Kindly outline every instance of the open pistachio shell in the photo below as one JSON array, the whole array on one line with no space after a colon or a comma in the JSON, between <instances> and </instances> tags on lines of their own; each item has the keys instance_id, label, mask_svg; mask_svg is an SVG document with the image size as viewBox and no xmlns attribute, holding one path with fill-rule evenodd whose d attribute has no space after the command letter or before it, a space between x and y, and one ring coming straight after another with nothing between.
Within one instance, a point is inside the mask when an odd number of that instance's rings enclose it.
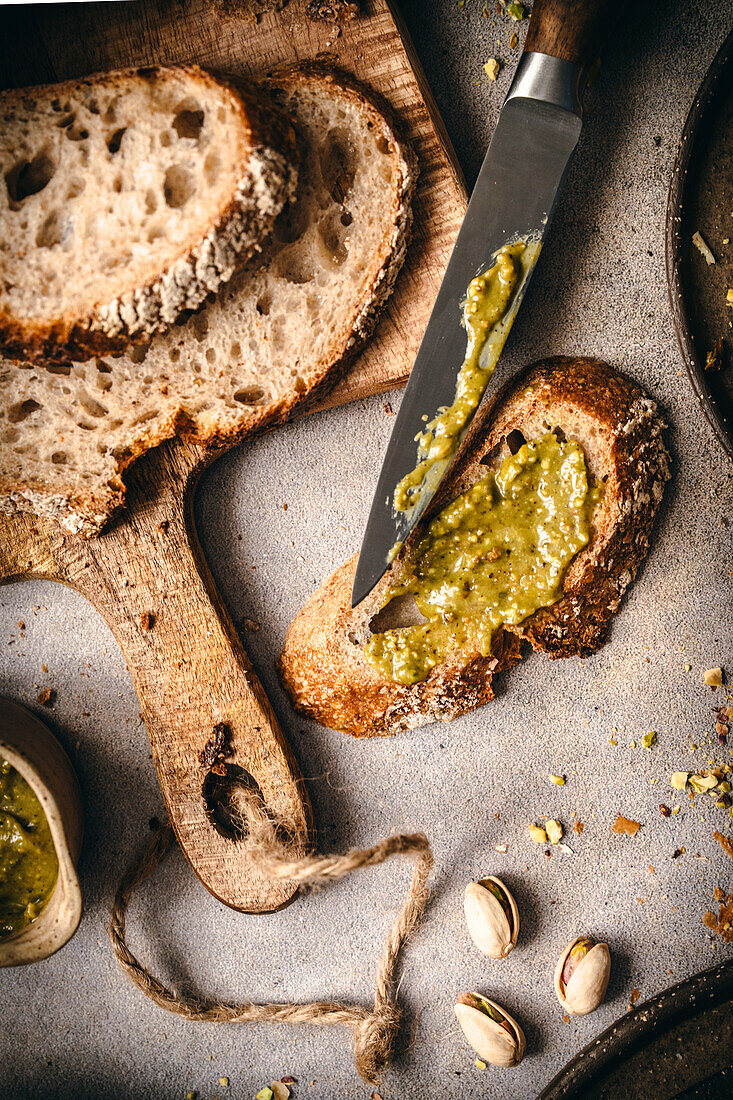
<instances>
[{"instance_id":1,"label":"open pistachio shell","mask_svg":"<svg viewBox=\"0 0 733 1100\"><path fill-rule=\"evenodd\" d=\"M516 944L519 928L519 914L515 900L505 885L496 877L490 876L477 882L470 882L466 888L464 899L464 912L469 933L476 947L486 956L497 959L505 958Z\"/></svg>"},{"instance_id":2,"label":"open pistachio shell","mask_svg":"<svg viewBox=\"0 0 733 1100\"><path fill-rule=\"evenodd\" d=\"M518 1065L524 1056L526 1042L524 1034L518 1023L498 1004L476 993L468 993L460 996L454 1009L457 1018L466 1039L481 1059L496 1066L508 1068Z\"/></svg>"},{"instance_id":3,"label":"open pistachio shell","mask_svg":"<svg viewBox=\"0 0 733 1100\"><path fill-rule=\"evenodd\" d=\"M595 1010L602 1002L605 996L610 976L611 960L608 945L602 942L596 943L586 937L577 937L566 948L558 961L554 976L554 984L557 997L563 1008L572 1015L585 1015ZM569 974L566 966L574 949L578 949L576 953L577 961Z\"/></svg>"}]
</instances>

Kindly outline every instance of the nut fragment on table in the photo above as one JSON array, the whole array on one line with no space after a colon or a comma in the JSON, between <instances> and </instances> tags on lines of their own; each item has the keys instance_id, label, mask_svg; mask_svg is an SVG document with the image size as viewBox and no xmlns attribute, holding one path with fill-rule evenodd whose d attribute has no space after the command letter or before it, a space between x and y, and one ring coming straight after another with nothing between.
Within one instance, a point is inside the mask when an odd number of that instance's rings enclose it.
<instances>
[{"instance_id":1,"label":"nut fragment on table","mask_svg":"<svg viewBox=\"0 0 733 1100\"><path fill-rule=\"evenodd\" d=\"M588 937L578 937L568 945L558 961L554 976L555 992L562 1007L572 1015L585 1015L595 1010L602 1002L606 994L611 968L610 952L607 944L602 942L597 943Z\"/></svg>"},{"instance_id":2,"label":"nut fragment on table","mask_svg":"<svg viewBox=\"0 0 733 1100\"><path fill-rule=\"evenodd\" d=\"M481 1059L496 1066L508 1068L518 1065L524 1056L526 1042L524 1034L518 1023L498 1004L476 993L465 993L460 995L454 1007L456 1016L466 1039Z\"/></svg>"},{"instance_id":3,"label":"nut fragment on table","mask_svg":"<svg viewBox=\"0 0 733 1100\"><path fill-rule=\"evenodd\" d=\"M464 912L469 933L476 947L485 955L491 958L500 959L506 957L516 944L519 928L519 913L515 900L503 882L494 876L490 876L477 882L468 883L464 897Z\"/></svg>"}]
</instances>

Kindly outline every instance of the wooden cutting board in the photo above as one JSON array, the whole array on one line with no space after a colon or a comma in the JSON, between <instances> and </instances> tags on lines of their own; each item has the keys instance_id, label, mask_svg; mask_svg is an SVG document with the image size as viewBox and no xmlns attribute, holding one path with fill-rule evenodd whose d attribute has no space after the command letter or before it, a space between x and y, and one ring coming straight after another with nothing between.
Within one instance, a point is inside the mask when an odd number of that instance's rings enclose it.
<instances>
[{"instance_id":1,"label":"wooden cutting board","mask_svg":"<svg viewBox=\"0 0 733 1100\"><path fill-rule=\"evenodd\" d=\"M76 588L101 612L123 651L138 694L166 804L183 851L207 888L228 906L252 912L269 911L288 902L296 887L263 878L249 861L229 812L241 785L258 788L270 812L291 819L296 845L303 851L313 842L313 824L307 794L297 764L210 576L197 539L192 516L193 491L201 471L218 456L178 442L163 445L137 463L128 478L128 504L122 516L100 538L87 542L65 534L51 523L30 516L0 517L0 582L31 577L51 578ZM395 8L385 0L366 2L360 17L339 28L307 19L304 0L291 0L282 12L263 15L257 23L237 13L237 0L137 0L133 2L0 8L0 78L5 87L66 79L109 68L171 62L195 62L215 70L251 74L300 59L319 58L333 62L376 89L391 103L421 161L413 238L392 299L368 348L325 404L335 405L397 386L408 374L466 206L466 188L413 50ZM213 772L203 751L218 727L225 751Z\"/></svg>"}]
</instances>

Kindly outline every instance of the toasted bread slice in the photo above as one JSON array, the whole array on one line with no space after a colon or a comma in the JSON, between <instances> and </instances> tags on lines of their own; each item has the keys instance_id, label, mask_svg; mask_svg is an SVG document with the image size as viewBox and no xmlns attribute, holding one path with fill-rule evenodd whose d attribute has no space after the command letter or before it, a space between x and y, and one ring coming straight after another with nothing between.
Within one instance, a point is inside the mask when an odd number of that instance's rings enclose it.
<instances>
[{"instance_id":1,"label":"toasted bread slice","mask_svg":"<svg viewBox=\"0 0 733 1100\"><path fill-rule=\"evenodd\" d=\"M348 77L309 65L274 74L266 86L295 127L302 162L297 195L278 220L266 248L187 321L127 354L48 369L0 361L0 510L28 510L58 519L68 530L87 536L97 534L124 498L123 472L136 457L175 434L210 448L236 443L259 429L287 419L297 406L315 401L333 383L369 335L403 262L411 218L410 202L416 177L416 161L373 96Z\"/></svg>"},{"instance_id":2,"label":"toasted bread slice","mask_svg":"<svg viewBox=\"0 0 733 1100\"><path fill-rule=\"evenodd\" d=\"M237 89L194 66L122 70L64 83L0 92L0 159L5 183L0 193L0 352L14 359L61 362L122 349L134 338L147 338L198 305L232 275L236 265L260 247L296 184L295 150L291 128L262 97L243 87Z\"/></svg>"},{"instance_id":3,"label":"toasted bread slice","mask_svg":"<svg viewBox=\"0 0 733 1100\"><path fill-rule=\"evenodd\" d=\"M361 650L371 636L370 624L387 601L388 592L409 572L419 532L414 534L387 575L357 609L351 610L351 592L357 557L344 564L310 599L290 624L277 670L297 709L323 725L358 736L386 735L439 720L450 720L492 699L492 676L520 659L522 638L554 657L586 656L595 652L605 640L611 619L648 550L651 530L670 467L662 436L663 424L653 403L633 381L596 359L556 358L534 364L477 414L471 430L429 513L433 515L486 473L486 463L498 465L506 451L506 439L516 431L529 441L557 428L582 446L591 483L604 483L604 492L592 515L590 543L572 560L565 574L561 599L513 627L504 626L493 632L491 653L455 650L422 681L405 687L381 676L366 659Z\"/></svg>"}]
</instances>

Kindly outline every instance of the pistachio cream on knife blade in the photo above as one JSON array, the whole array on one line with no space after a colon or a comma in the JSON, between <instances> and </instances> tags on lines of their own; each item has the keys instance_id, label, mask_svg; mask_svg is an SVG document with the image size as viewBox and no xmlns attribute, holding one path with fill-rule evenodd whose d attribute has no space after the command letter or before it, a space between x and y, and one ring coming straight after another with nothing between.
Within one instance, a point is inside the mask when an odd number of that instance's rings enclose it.
<instances>
[{"instance_id":1,"label":"pistachio cream on knife blade","mask_svg":"<svg viewBox=\"0 0 733 1100\"><path fill-rule=\"evenodd\" d=\"M393 503L396 511L407 512L419 503L422 488L432 484L431 473L441 477L446 465L454 457L466 429L484 394L487 384L493 373L517 310L513 306L516 291L527 272L534 267L541 248L541 241L519 240L500 249L495 255L491 267L471 280L463 305L463 322L467 335L466 354L457 376L455 398L452 406L441 408L416 439L418 446L418 460L416 466L396 486Z\"/></svg>"},{"instance_id":2,"label":"pistachio cream on knife blade","mask_svg":"<svg viewBox=\"0 0 733 1100\"><path fill-rule=\"evenodd\" d=\"M590 487L584 454L579 444L550 433L523 445L516 454L505 457L496 473L490 472L444 508L431 522L417 546L411 573L402 583L389 590L387 603L396 596L411 595L425 623L372 635L364 654L373 667L388 679L406 685L422 681L452 650L474 648L486 656L490 651L492 633L500 624L519 624L532 613L555 602L561 596L564 574L572 559L589 542L591 513L599 497L599 489Z\"/></svg>"}]
</instances>

